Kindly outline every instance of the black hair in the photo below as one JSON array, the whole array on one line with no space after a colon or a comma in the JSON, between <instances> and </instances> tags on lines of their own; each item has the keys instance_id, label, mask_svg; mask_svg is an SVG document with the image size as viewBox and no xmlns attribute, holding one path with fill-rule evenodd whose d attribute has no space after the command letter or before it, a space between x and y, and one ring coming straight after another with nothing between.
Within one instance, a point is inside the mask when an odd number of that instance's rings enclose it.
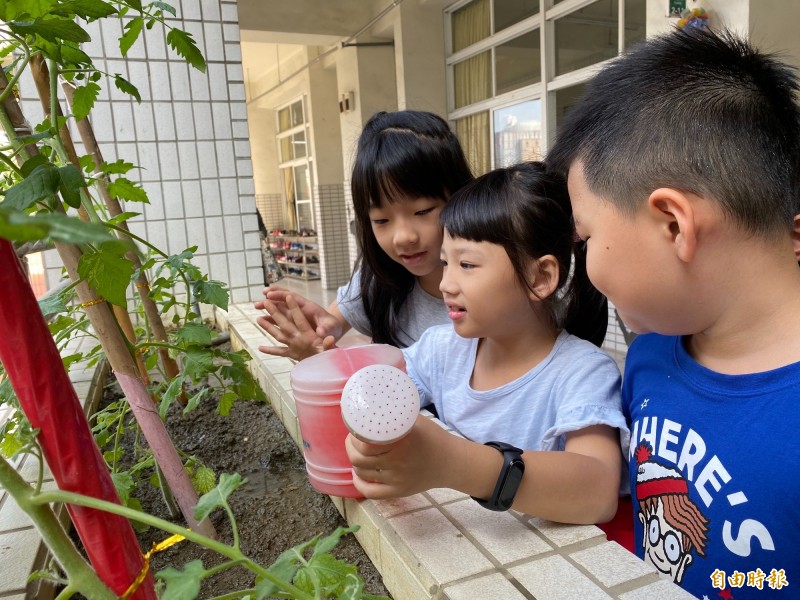
<instances>
[{"instance_id":1,"label":"black hair","mask_svg":"<svg viewBox=\"0 0 800 600\"><path fill-rule=\"evenodd\" d=\"M794 95L798 90L797 72L773 55L761 53L731 33L688 28L648 39L606 66L588 83L583 99L567 116L546 161L553 168L565 173L576 160L582 162L587 187L593 192L630 216L657 187L671 187L716 201L726 216L748 233L766 235L792 228L794 216L800 212L800 112Z\"/></svg>"},{"instance_id":2,"label":"black hair","mask_svg":"<svg viewBox=\"0 0 800 600\"><path fill-rule=\"evenodd\" d=\"M445 201L464 184L472 179L472 174L459 142L445 120L433 113L409 110L393 112L378 112L368 120L359 138L351 182L351 188L356 219L356 232L360 253L357 266L360 271L360 295L370 326L373 342L405 346L397 336L403 329L397 317L415 284L415 276L381 249L373 233L369 216L370 209L407 198L439 198Z\"/></svg>"},{"instance_id":3,"label":"black hair","mask_svg":"<svg viewBox=\"0 0 800 600\"><path fill-rule=\"evenodd\" d=\"M458 191L440 213L440 219L447 233L451 236L477 242L487 242L504 247L521 284L528 289L533 289L527 278L530 261L552 254L559 262L559 278L555 292L542 303L548 308L553 325L600 346L604 339L608 322L608 301L591 283L586 272L585 242L576 241L570 202L565 179L561 175L547 171L542 162L530 162L492 171L476 179Z\"/></svg>"}]
</instances>

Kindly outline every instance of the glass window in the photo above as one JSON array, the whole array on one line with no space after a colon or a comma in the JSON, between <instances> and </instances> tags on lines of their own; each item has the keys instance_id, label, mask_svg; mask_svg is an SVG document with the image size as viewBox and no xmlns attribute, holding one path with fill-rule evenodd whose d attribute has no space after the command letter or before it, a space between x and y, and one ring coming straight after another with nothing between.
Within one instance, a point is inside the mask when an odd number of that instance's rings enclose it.
<instances>
[{"instance_id":1,"label":"glass window","mask_svg":"<svg viewBox=\"0 0 800 600\"><path fill-rule=\"evenodd\" d=\"M618 0L600 0L555 20L555 65L556 75L560 75L618 56Z\"/></svg>"},{"instance_id":2,"label":"glass window","mask_svg":"<svg viewBox=\"0 0 800 600\"><path fill-rule=\"evenodd\" d=\"M310 201L297 202L297 217L298 229L306 228L315 229L314 224L312 205Z\"/></svg>"},{"instance_id":3,"label":"glass window","mask_svg":"<svg viewBox=\"0 0 800 600\"><path fill-rule=\"evenodd\" d=\"M455 120L455 130L474 175L478 176L488 172L491 168L490 157L491 153L490 142L490 129L489 112L485 111Z\"/></svg>"},{"instance_id":4,"label":"glass window","mask_svg":"<svg viewBox=\"0 0 800 600\"><path fill-rule=\"evenodd\" d=\"M492 96L491 83L491 51L486 51L454 65L455 107L459 108L488 98Z\"/></svg>"},{"instance_id":5,"label":"glass window","mask_svg":"<svg viewBox=\"0 0 800 600\"><path fill-rule=\"evenodd\" d=\"M292 140L293 150L295 158L302 158L307 156L306 143L305 133L306 132L302 131L297 133L292 136Z\"/></svg>"},{"instance_id":6,"label":"glass window","mask_svg":"<svg viewBox=\"0 0 800 600\"><path fill-rule=\"evenodd\" d=\"M309 172L308 165L299 165L294 168L295 190L295 195L297 200L311 200L311 187L309 177Z\"/></svg>"},{"instance_id":7,"label":"glass window","mask_svg":"<svg viewBox=\"0 0 800 600\"><path fill-rule=\"evenodd\" d=\"M627 49L634 44L644 40L646 36L646 0L625 0L625 20L624 43L624 48Z\"/></svg>"},{"instance_id":8,"label":"glass window","mask_svg":"<svg viewBox=\"0 0 800 600\"><path fill-rule=\"evenodd\" d=\"M498 46L495 50L495 69L496 85L495 94L499 94L537 83L541 81L540 42L540 33L538 28Z\"/></svg>"},{"instance_id":9,"label":"glass window","mask_svg":"<svg viewBox=\"0 0 800 600\"><path fill-rule=\"evenodd\" d=\"M515 105L495 110L493 115L494 131L494 164L495 168L505 167L525 161L542 160L541 141L542 126L541 121L541 101L537 99L520 103Z\"/></svg>"},{"instance_id":10,"label":"glass window","mask_svg":"<svg viewBox=\"0 0 800 600\"><path fill-rule=\"evenodd\" d=\"M280 159L279 157L280 162L286 162L294 159L294 152L292 142L292 136L288 135L279 139Z\"/></svg>"},{"instance_id":11,"label":"glass window","mask_svg":"<svg viewBox=\"0 0 800 600\"><path fill-rule=\"evenodd\" d=\"M291 105L292 125L294 127L302 124L305 122L304 118L303 109L303 103L301 99Z\"/></svg>"},{"instance_id":12,"label":"glass window","mask_svg":"<svg viewBox=\"0 0 800 600\"><path fill-rule=\"evenodd\" d=\"M282 132L292 128L291 120L291 116L289 106L278 111L278 128L279 132Z\"/></svg>"},{"instance_id":13,"label":"glass window","mask_svg":"<svg viewBox=\"0 0 800 600\"><path fill-rule=\"evenodd\" d=\"M539 0L494 0L494 31L498 32L539 12Z\"/></svg>"},{"instance_id":14,"label":"glass window","mask_svg":"<svg viewBox=\"0 0 800 600\"><path fill-rule=\"evenodd\" d=\"M586 88L586 83L582 83L562 89L555 91L556 114L556 129L557 131L565 117L568 113L578 102L581 98Z\"/></svg>"},{"instance_id":15,"label":"glass window","mask_svg":"<svg viewBox=\"0 0 800 600\"><path fill-rule=\"evenodd\" d=\"M454 12L451 14L452 52L457 52L483 39L487 38L490 34L490 7L489 0L476 0Z\"/></svg>"}]
</instances>

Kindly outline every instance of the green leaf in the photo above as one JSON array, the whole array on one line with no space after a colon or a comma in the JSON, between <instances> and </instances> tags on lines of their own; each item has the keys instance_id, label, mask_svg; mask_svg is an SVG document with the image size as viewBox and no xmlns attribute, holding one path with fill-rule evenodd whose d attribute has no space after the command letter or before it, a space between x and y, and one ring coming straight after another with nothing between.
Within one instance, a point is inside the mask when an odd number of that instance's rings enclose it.
<instances>
[{"instance_id":1,"label":"green leaf","mask_svg":"<svg viewBox=\"0 0 800 600\"><path fill-rule=\"evenodd\" d=\"M201 323L187 323L177 330L177 339L181 342L189 344L195 344L205 346L210 345L213 338L213 333L208 327Z\"/></svg>"},{"instance_id":2,"label":"green leaf","mask_svg":"<svg viewBox=\"0 0 800 600\"><path fill-rule=\"evenodd\" d=\"M183 390L183 384L185 379L185 375L177 375L171 382L166 391L165 391L159 406L159 414L163 422L166 418L170 404L176 400Z\"/></svg>"},{"instance_id":3,"label":"green leaf","mask_svg":"<svg viewBox=\"0 0 800 600\"><path fill-rule=\"evenodd\" d=\"M209 281L196 281L193 285L193 294L198 301L206 304L215 305L225 310L228 309L229 294L224 283L218 281L213 280Z\"/></svg>"},{"instance_id":4,"label":"green leaf","mask_svg":"<svg viewBox=\"0 0 800 600\"><path fill-rule=\"evenodd\" d=\"M115 78L114 82L116 87L121 91L135 98L137 102L141 103L141 97L139 92L137 88L132 84L125 79L119 74L115 74Z\"/></svg>"},{"instance_id":5,"label":"green leaf","mask_svg":"<svg viewBox=\"0 0 800 600\"><path fill-rule=\"evenodd\" d=\"M167 41L170 46L192 66L198 70L204 73L206 69L206 63L191 34L179 29L171 29L167 35Z\"/></svg>"},{"instance_id":6,"label":"green leaf","mask_svg":"<svg viewBox=\"0 0 800 600\"><path fill-rule=\"evenodd\" d=\"M142 7L141 0L128 0L127 4L136 10L141 13L142 11Z\"/></svg>"},{"instance_id":7,"label":"green leaf","mask_svg":"<svg viewBox=\"0 0 800 600\"><path fill-rule=\"evenodd\" d=\"M191 347L185 353L183 364L185 373L192 381L197 382L206 377L208 373L214 369L213 356L213 352L209 350Z\"/></svg>"},{"instance_id":8,"label":"green leaf","mask_svg":"<svg viewBox=\"0 0 800 600\"><path fill-rule=\"evenodd\" d=\"M218 403L217 412L220 416L228 416L232 408L235 403L239 398L238 394L232 391L226 391L220 398Z\"/></svg>"},{"instance_id":9,"label":"green leaf","mask_svg":"<svg viewBox=\"0 0 800 600\"><path fill-rule=\"evenodd\" d=\"M40 17L50 12L52 7L57 3L56 0L7 0L6 4L4 20L9 21L13 20L22 15L28 15L31 17Z\"/></svg>"},{"instance_id":10,"label":"green leaf","mask_svg":"<svg viewBox=\"0 0 800 600\"><path fill-rule=\"evenodd\" d=\"M336 597L343 590L347 576L357 574L357 569L355 565L346 563L328 554L320 554L313 557L306 566L301 567L294 579L294 584L299 588L311 594L315 592L317 596L326 597ZM315 579L319 582L320 590L316 592Z\"/></svg>"},{"instance_id":11,"label":"green leaf","mask_svg":"<svg viewBox=\"0 0 800 600\"><path fill-rule=\"evenodd\" d=\"M97 168L94 161L94 157L91 155L83 155L79 157L79 163L82 169L88 172L92 172Z\"/></svg>"},{"instance_id":12,"label":"green leaf","mask_svg":"<svg viewBox=\"0 0 800 600\"><path fill-rule=\"evenodd\" d=\"M209 388L204 387L196 394L187 400L187 403L183 411L184 415L189 413L195 409L196 409L199 404L209 393Z\"/></svg>"},{"instance_id":13,"label":"green leaf","mask_svg":"<svg viewBox=\"0 0 800 600\"><path fill-rule=\"evenodd\" d=\"M345 535L357 532L359 529L358 525L350 527L339 527L333 532L327 536L319 540L315 546L313 554L314 556L330 552L339 542L341 538Z\"/></svg>"},{"instance_id":14,"label":"green leaf","mask_svg":"<svg viewBox=\"0 0 800 600\"><path fill-rule=\"evenodd\" d=\"M7 190L4 200L0 206L7 209L25 210L36 202L55 195L61 182L58 169L48 162L35 167L27 177Z\"/></svg>"},{"instance_id":15,"label":"green leaf","mask_svg":"<svg viewBox=\"0 0 800 600\"><path fill-rule=\"evenodd\" d=\"M364 581L356 574L347 574L341 591L337 597L337 600L364 600L363 595Z\"/></svg>"},{"instance_id":16,"label":"green leaf","mask_svg":"<svg viewBox=\"0 0 800 600\"><path fill-rule=\"evenodd\" d=\"M107 301L121 307L126 307L126 291L130 284L134 266L132 262L124 257L125 249L117 244L109 244L105 243L100 245L98 250L83 254L78 263L78 273L95 291Z\"/></svg>"},{"instance_id":17,"label":"green leaf","mask_svg":"<svg viewBox=\"0 0 800 600\"><path fill-rule=\"evenodd\" d=\"M93 223L86 223L76 218L57 213L46 213L29 216L21 212L5 210L3 204L0 204L0 237L21 242L45 239L49 238L74 244L81 244L113 239L106 228L101 225Z\"/></svg>"},{"instance_id":18,"label":"green leaf","mask_svg":"<svg viewBox=\"0 0 800 600\"><path fill-rule=\"evenodd\" d=\"M65 330L74 324L77 321L74 319L63 315L59 315L52 320L48 325L51 334L55 335Z\"/></svg>"},{"instance_id":19,"label":"green leaf","mask_svg":"<svg viewBox=\"0 0 800 600\"><path fill-rule=\"evenodd\" d=\"M127 471L123 471L121 472L111 473L111 478L123 504L127 502L131 495L135 487L135 483L131 474Z\"/></svg>"},{"instance_id":20,"label":"green leaf","mask_svg":"<svg viewBox=\"0 0 800 600\"><path fill-rule=\"evenodd\" d=\"M41 311L44 316L55 315L67 311L68 309L60 293L54 293L37 300Z\"/></svg>"},{"instance_id":21,"label":"green leaf","mask_svg":"<svg viewBox=\"0 0 800 600\"><path fill-rule=\"evenodd\" d=\"M194 560L186 564L183 571L179 571L171 567L158 572L156 576L166 582L166 588L160 600L190 600L196 598L200 591L201 584L206 572L200 560Z\"/></svg>"},{"instance_id":22,"label":"green leaf","mask_svg":"<svg viewBox=\"0 0 800 600\"><path fill-rule=\"evenodd\" d=\"M154 7L158 8L173 15L173 17L177 16L176 9L172 6L164 2L158 1L153 1L150 5Z\"/></svg>"},{"instance_id":23,"label":"green leaf","mask_svg":"<svg viewBox=\"0 0 800 600\"><path fill-rule=\"evenodd\" d=\"M124 32L119 41L119 45L122 56L126 56L129 50L140 36L144 25L144 19L141 17L136 17L126 23L124 27Z\"/></svg>"},{"instance_id":24,"label":"green leaf","mask_svg":"<svg viewBox=\"0 0 800 600\"><path fill-rule=\"evenodd\" d=\"M108 220L108 223L116 225L120 223L136 217L141 215L141 213L133 212L124 212Z\"/></svg>"},{"instance_id":25,"label":"green leaf","mask_svg":"<svg viewBox=\"0 0 800 600\"><path fill-rule=\"evenodd\" d=\"M113 163L103 162L99 168L103 173L110 174L124 174L133 169L137 168L134 164L127 162L122 159L119 159Z\"/></svg>"},{"instance_id":26,"label":"green leaf","mask_svg":"<svg viewBox=\"0 0 800 600\"><path fill-rule=\"evenodd\" d=\"M220 475L219 484L212 490L201 496L195 508L194 516L198 521L202 521L212 512L217 508L222 507L227 505L227 500L231 493L246 482L238 473L229 474L224 473Z\"/></svg>"},{"instance_id":27,"label":"green leaf","mask_svg":"<svg viewBox=\"0 0 800 600\"><path fill-rule=\"evenodd\" d=\"M81 206L81 198L80 189L87 186L80 171L72 165L66 165L58 169L60 180L60 189L62 197L67 204L73 208L77 208Z\"/></svg>"},{"instance_id":28,"label":"green leaf","mask_svg":"<svg viewBox=\"0 0 800 600\"><path fill-rule=\"evenodd\" d=\"M101 0L65 0L51 13L63 16L68 16L76 15L86 20L100 19L111 15L117 13L117 10L110 4Z\"/></svg>"},{"instance_id":29,"label":"green leaf","mask_svg":"<svg viewBox=\"0 0 800 600\"><path fill-rule=\"evenodd\" d=\"M22 433L18 427L12 429L13 421L7 421L0 429L0 455L6 458L11 458L24 448L25 444Z\"/></svg>"},{"instance_id":30,"label":"green leaf","mask_svg":"<svg viewBox=\"0 0 800 600\"><path fill-rule=\"evenodd\" d=\"M140 185L124 177L120 177L107 185L108 193L120 199L136 202L150 203L145 191Z\"/></svg>"},{"instance_id":31,"label":"green leaf","mask_svg":"<svg viewBox=\"0 0 800 600\"><path fill-rule=\"evenodd\" d=\"M27 160L21 165L20 170L24 177L29 177L37 167L44 165L53 166L44 154L36 154ZM38 134L38 136L42 136L43 134ZM49 131L48 133L44 135L49 135Z\"/></svg>"},{"instance_id":32,"label":"green leaf","mask_svg":"<svg viewBox=\"0 0 800 600\"><path fill-rule=\"evenodd\" d=\"M88 67L93 66L92 59L84 52L80 48L76 47L70 43L63 43L60 49L64 66L81 67Z\"/></svg>"},{"instance_id":33,"label":"green leaf","mask_svg":"<svg viewBox=\"0 0 800 600\"><path fill-rule=\"evenodd\" d=\"M92 39L86 31L71 19L59 17L40 17L30 21L13 21L8 23L8 26L16 33L23 36L35 34L52 43L58 43L59 41L88 42Z\"/></svg>"},{"instance_id":34,"label":"green leaf","mask_svg":"<svg viewBox=\"0 0 800 600\"><path fill-rule=\"evenodd\" d=\"M151 370L155 368L158 361L159 355L156 353L152 353L147 356L145 361L145 365L148 370Z\"/></svg>"},{"instance_id":35,"label":"green leaf","mask_svg":"<svg viewBox=\"0 0 800 600\"><path fill-rule=\"evenodd\" d=\"M192 477L192 482L195 489L201 495L209 492L213 490L216 484L216 476L213 470L204 466L198 469L196 473Z\"/></svg>"},{"instance_id":36,"label":"green leaf","mask_svg":"<svg viewBox=\"0 0 800 600\"><path fill-rule=\"evenodd\" d=\"M85 86L77 87L74 91L72 106L73 114L76 120L82 120L88 116L96 100L101 89L99 85L93 82L89 82Z\"/></svg>"}]
</instances>

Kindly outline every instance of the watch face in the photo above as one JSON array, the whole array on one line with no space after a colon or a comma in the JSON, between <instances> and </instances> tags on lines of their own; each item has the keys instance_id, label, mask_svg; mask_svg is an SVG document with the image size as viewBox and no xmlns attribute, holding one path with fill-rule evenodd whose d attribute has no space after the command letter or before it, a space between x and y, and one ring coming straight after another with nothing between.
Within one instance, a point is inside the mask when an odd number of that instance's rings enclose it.
<instances>
[{"instance_id":1,"label":"watch face","mask_svg":"<svg viewBox=\"0 0 800 600\"><path fill-rule=\"evenodd\" d=\"M510 464L507 470L506 476L499 493L498 504L506 509L510 508L512 504L524 473L524 462L521 460L513 460Z\"/></svg>"}]
</instances>

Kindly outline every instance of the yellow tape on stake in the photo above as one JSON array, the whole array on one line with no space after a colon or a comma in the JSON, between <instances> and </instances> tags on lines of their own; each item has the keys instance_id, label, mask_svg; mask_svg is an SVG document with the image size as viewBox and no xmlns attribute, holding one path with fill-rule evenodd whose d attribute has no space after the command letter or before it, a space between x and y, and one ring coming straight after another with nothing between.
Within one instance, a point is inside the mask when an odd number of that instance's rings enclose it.
<instances>
[{"instance_id":1,"label":"yellow tape on stake","mask_svg":"<svg viewBox=\"0 0 800 600\"><path fill-rule=\"evenodd\" d=\"M143 555L144 563L140 573L122 596L120 596L120 600L128 600L135 592L144 580L149 572L150 560L151 556L176 544L185 539L184 535L175 534L162 541L153 545L149 552Z\"/></svg>"}]
</instances>

